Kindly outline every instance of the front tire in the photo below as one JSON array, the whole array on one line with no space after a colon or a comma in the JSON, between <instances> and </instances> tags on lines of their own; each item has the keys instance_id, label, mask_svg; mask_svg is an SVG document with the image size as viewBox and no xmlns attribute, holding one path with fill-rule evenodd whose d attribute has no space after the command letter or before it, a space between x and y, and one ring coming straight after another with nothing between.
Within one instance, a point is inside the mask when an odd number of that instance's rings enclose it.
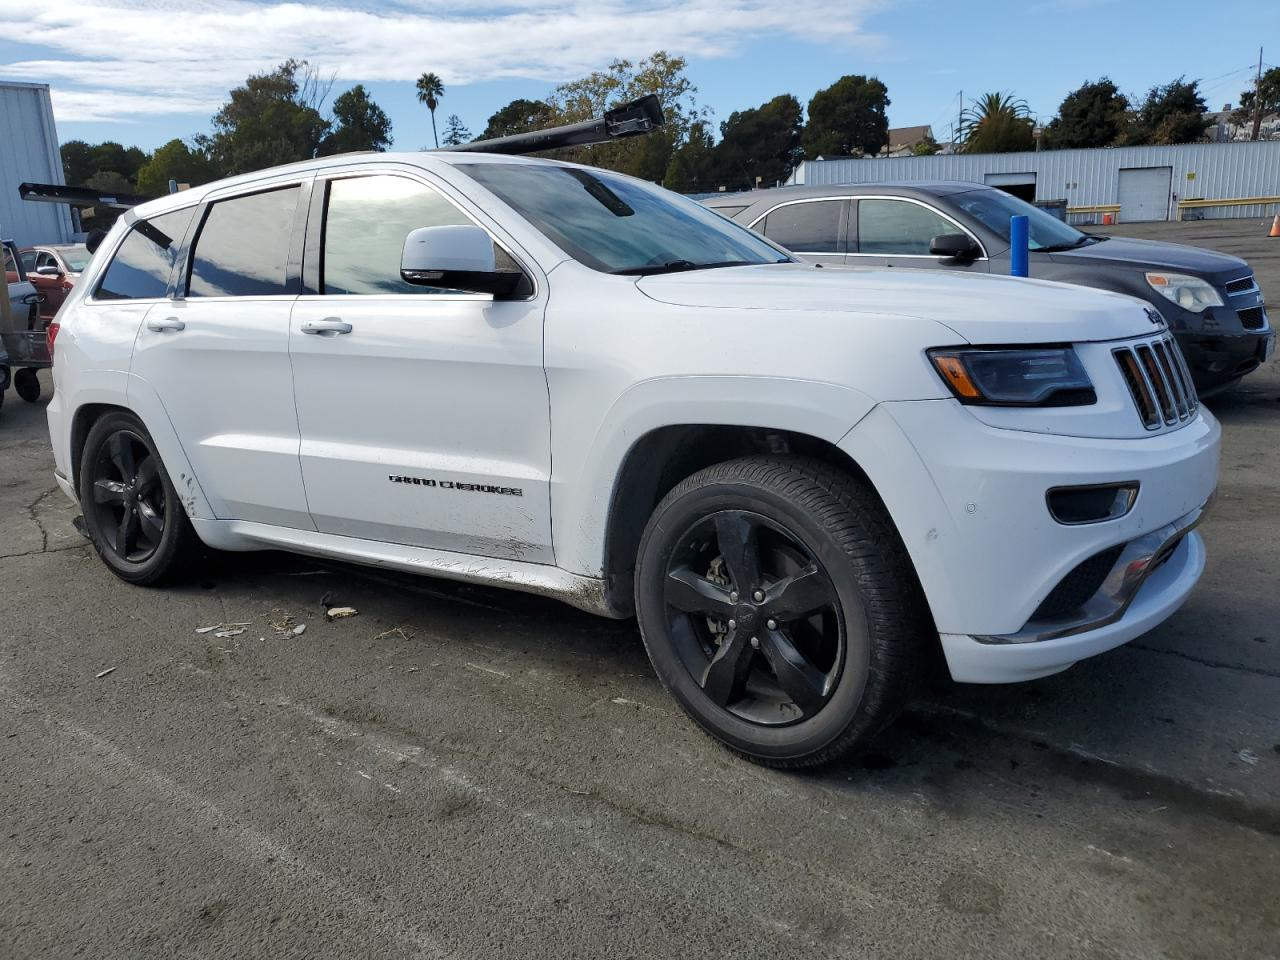
<instances>
[{"instance_id":1,"label":"front tire","mask_svg":"<svg viewBox=\"0 0 1280 960\"><path fill-rule=\"evenodd\" d=\"M636 574L636 604L642 635L652 663L664 685L706 732L748 759L774 767L812 767L832 762L859 746L893 719L926 669L921 646L931 627L921 590L897 533L877 496L858 479L817 460L752 456L712 466L686 479L668 494L652 514L641 541Z\"/></svg>"},{"instance_id":2,"label":"front tire","mask_svg":"<svg viewBox=\"0 0 1280 960\"><path fill-rule=\"evenodd\" d=\"M139 419L128 413L112 413L97 421L87 435L81 460L78 493L88 535L105 564L121 579L137 585L155 585L177 574L193 553L197 540L177 494L148 432Z\"/></svg>"}]
</instances>

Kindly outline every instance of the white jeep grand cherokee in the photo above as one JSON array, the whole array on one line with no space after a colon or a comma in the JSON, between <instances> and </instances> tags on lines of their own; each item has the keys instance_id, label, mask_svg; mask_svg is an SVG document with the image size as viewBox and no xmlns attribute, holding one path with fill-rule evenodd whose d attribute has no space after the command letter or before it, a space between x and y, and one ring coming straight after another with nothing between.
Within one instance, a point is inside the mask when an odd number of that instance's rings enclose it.
<instances>
[{"instance_id":1,"label":"white jeep grand cherokee","mask_svg":"<svg viewBox=\"0 0 1280 960\"><path fill-rule=\"evenodd\" d=\"M939 646L956 681L993 683L1045 676L1148 631L1178 609L1203 571L1205 551L1195 527L1216 486L1220 428L1198 402L1174 340L1142 301L1081 287L997 277L810 266L696 203L627 177L575 165L487 154L348 155L230 179L143 205L119 221L54 324L56 394L48 410L59 485L80 504L101 559L122 579L144 585L163 580L202 542L225 551L276 548L546 594L607 617L637 616L655 671L698 724L737 751L774 766L814 765L840 755L889 721Z\"/></svg>"}]
</instances>

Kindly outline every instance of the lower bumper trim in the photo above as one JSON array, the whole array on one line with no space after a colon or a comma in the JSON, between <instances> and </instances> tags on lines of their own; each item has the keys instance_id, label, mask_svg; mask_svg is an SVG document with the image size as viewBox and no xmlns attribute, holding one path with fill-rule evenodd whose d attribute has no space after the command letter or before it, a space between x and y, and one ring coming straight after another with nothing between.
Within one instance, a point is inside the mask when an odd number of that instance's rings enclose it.
<instances>
[{"instance_id":1,"label":"lower bumper trim","mask_svg":"<svg viewBox=\"0 0 1280 960\"><path fill-rule=\"evenodd\" d=\"M1037 643L1087 632L1109 625L1121 619L1143 585L1156 569L1171 556L1179 544L1203 519L1212 501L1211 497L1200 506L1177 520L1127 543L1099 589L1073 616L1029 621L1021 630L1013 634L973 636L977 642L991 645Z\"/></svg>"}]
</instances>

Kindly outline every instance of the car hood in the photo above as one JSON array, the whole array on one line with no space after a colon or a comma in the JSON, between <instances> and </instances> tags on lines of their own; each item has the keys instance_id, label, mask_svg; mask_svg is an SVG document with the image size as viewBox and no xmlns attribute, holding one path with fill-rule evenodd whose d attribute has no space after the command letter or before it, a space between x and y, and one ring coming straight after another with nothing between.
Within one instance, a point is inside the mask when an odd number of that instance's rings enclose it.
<instances>
[{"instance_id":1,"label":"car hood","mask_svg":"<svg viewBox=\"0 0 1280 960\"><path fill-rule=\"evenodd\" d=\"M871 318L891 316L922 318L945 325L969 343L986 344L1070 342L1113 340L1153 333L1146 302L1124 295L1063 283L978 274L924 270L876 269L788 263L699 270L642 277L636 286L655 301L687 307L840 312Z\"/></svg>"},{"instance_id":2,"label":"car hood","mask_svg":"<svg viewBox=\"0 0 1280 960\"><path fill-rule=\"evenodd\" d=\"M1142 269L1161 269L1180 272L1219 282L1239 278L1251 270L1246 261L1230 255L1192 246L1159 241L1118 237L1112 237L1103 242L1090 244L1075 250L1057 251L1050 255L1055 262L1083 266L1094 264L1104 265L1121 264Z\"/></svg>"}]
</instances>

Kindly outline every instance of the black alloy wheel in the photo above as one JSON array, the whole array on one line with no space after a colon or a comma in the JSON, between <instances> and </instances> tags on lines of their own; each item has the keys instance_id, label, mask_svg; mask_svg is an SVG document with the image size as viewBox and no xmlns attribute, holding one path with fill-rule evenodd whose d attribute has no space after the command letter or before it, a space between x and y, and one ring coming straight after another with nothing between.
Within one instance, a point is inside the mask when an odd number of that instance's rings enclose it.
<instances>
[{"instance_id":1,"label":"black alloy wheel","mask_svg":"<svg viewBox=\"0 0 1280 960\"><path fill-rule=\"evenodd\" d=\"M109 412L92 426L85 441L78 471L78 497L84 516L85 528L100 557L112 572L129 583L155 585L182 571L199 544L184 507L166 471L151 436L139 420L129 412Z\"/></svg>"},{"instance_id":2,"label":"black alloy wheel","mask_svg":"<svg viewBox=\"0 0 1280 960\"><path fill-rule=\"evenodd\" d=\"M845 627L833 583L809 550L778 523L756 512L724 509L699 519L678 539L682 546L670 556L665 584L667 627L687 670L712 702L746 721L766 725L788 724L814 716L825 706L835 686L845 655Z\"/></svg>"},{"instance_id":3,"label":"black alloy wheel","mask_svg":"<svg viewBox=\"0 0 1280 960\"><path fill-rule=\"evenodd\" d=\"M922 643L935 631L908 555L879 497L862 479L822 461L790 456L750 456L709 466L678 483L653 510L640 543L635 574L636 610L646 651L663 684L705 732L752 761L783 768L820 766L847 754L891 721L925 674L929 655Z\"/></svg>"},{"instance_id":4,"label":"black alloy wheel","mask_svg":"<svg viewBox=\"0 0 1280 960\"><path fill-rule=\"evenodd\" d=\"M93 511L96 528L106 535L107 544L118 558L132 564L144 563L152 557L163 541L165 525L165 488L160 479L159 462L146 440L133 430L120 429L110 435L100 449L92 468L92 502L86 508Z\"/></svg>"}]
</instances>

